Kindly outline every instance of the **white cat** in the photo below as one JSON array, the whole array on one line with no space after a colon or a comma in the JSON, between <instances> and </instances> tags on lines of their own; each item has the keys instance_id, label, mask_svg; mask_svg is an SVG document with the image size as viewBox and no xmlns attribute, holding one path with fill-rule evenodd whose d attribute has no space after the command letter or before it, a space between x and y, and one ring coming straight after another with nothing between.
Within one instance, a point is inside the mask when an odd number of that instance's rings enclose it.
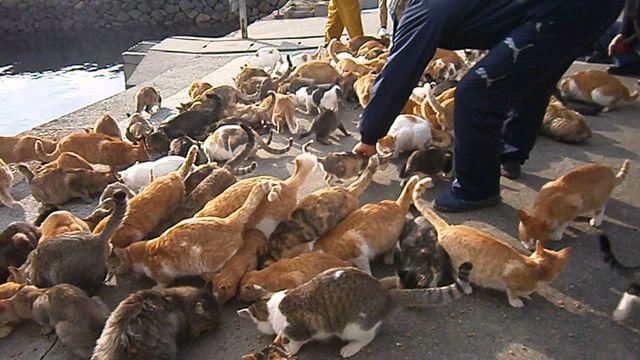
<instances>
[{"instance_id":1,"label":"white cat","mask_svg":"<svg viewBox=\"0 0 640 360\"><path fill-rule=\"evenodd\" d=\"M270 72L274 70L281 59L281 55L279 50L275 48L271 47L265 47L257 50L247 61L245 65L251 68L258 68Z\"/></svg>"},{"instance_id":2,"label":"white cat","mask_svg":"<svg viewBox=\"0 0 640 360\"><path fill-rule=\"evenodd\" d=\"M295 94L296 101L296 105L305 109L302 113L310 114L312 109L315 109L319 113L325 110L330 110L337 112L339 107L339 103L343 95L340 86L328 84L314 86L304 87L297 90Z\"/></svg>"},{"instance_id":3,"label":"white cat","mask_svg":"<svg viewBox=\"0 0 640 360\"><path fill-rule=\"evenodd\" d=\"M425 149L432 141L432 133L430 123L426 120L420 117L413 115L402 114L396 117L386 136L378 140L376 147L378 152L384 154L393 153L392 157L395 158L401 153L414 150Z\"/></svg>"},{"instance_id":4,"label":"white cat","mask_svg":"<svg viewBox=\"0 0 640 360\"><path fill-rule=\"evenodd\" d=\"M185 159L184 157L171 155L173 156L166 156L157 160L139 163L137 163L126 169L118 173L126 186L136 193L140 191L152 181L152 177L157 178L168 174L175 171L184 163ZM195 166L192 166L191 171L195 170Z\"/></svg>"}]
</instances>

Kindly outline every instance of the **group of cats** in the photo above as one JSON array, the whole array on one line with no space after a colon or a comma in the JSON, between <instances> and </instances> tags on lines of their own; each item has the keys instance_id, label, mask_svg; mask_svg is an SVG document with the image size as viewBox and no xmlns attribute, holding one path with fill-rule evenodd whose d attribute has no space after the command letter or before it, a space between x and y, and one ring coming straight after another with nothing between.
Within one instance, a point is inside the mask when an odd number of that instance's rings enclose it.
<instances>
[{"instance_id":1,"label":"group of cats","mask_svg":"<svg viewBox=\"0 0 640 360\"><path fill-rule=\"evenodd\" d=\"M520 240L535 251L528 258L503 241L472 227L448 225L421 196L433 184L429 176L420 180L414 173L431 175L451 173L454 88L443 91L438 96L429 84L416 90L388 134L378 144L379 155L367 159L348 152L331 153L321 159L305 151L296 157L294 174L285 179L269 176L246 177L258 164L241 165L262 149L276 155L290 151L293 139L283 149L270 146L271 131L299 133L295 111L319 113L301 139L312 134L319 143L329 143L337 129L349 135L337 116L339 103L358 102L365 107L376 77L388 55L389 40L364 36L345 43L333 40L325 51L284 58L272 49L260 49L235 78L236 87L196 81L189 87L189 101L180 105L180 112L155 126L142 115L162 106L159 91L147 86L136 93L136 111L127 121L124 141L116 120L107 115L98 120L93 130L70 134L57 141L32 136L0 137L0 158L15 165L28 181L33 197L44 205L35 223L12 223L0 235L1 254L0 319L7 332L24 320L36 320L46 334L55 331L62 343L83 359L176 358L178 340L218 327L221 306L234 297L253 304L237 313L253 321L262 333L279 335L271 346L244 359L291 358L307 342L336 336L348 342L340 351L342 358L353 356L374 339L377 329L392 309L440 305L472 292L471 284L505 291L510 305L517 307L541 285L554 280L565 268L572 249L545 250L543 242L560 239L567 225L579 215L593 213L592 226L601 225L606 200L630 170L628 160L617 174L606 165L593 164L581 167L543 187L531 212L520 211ZM400 173L407 179L398 198L360 206L360 199L380 165L406 151L414 151ZM94 295L100 287L130 273L153 278L157 287L132 293L112 310ZM436 81L452 81L469 68L473 55L441 51L425 74ZM350 185L321 188L298 201L298 192L318 163L322 165L328 183L356 178ZM85 219L55 207L77 197L90 203L96 193L101 193L99 207ZM380 256L391 265L398 249L397 276L380 279L371 276L370 261ZM0 165L0 197L7 206L22 206L8 194L14 176L4 161ZM601 244L607 260L620 273L637 277L638 269L621 266L611 254L608 241L604 237ZM206 287L167 287L177 278L196 275L204 280ZM623 318L632 302L637 301L637 284L623 298L615 318ZM412 203L422 216L406 221ZM33 160L46 163L35 170L22 162ZM260 136L269 131L267 142Z\"/></svg>"}]
</instances>

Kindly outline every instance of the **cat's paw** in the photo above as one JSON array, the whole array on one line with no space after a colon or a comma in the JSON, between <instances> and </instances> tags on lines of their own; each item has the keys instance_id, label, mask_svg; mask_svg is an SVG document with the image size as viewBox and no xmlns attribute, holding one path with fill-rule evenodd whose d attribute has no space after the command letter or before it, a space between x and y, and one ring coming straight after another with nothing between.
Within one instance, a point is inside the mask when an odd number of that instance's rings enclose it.
<instances>
[{"instance_id":1,"label":"cat's paw","mask_svg":"<svg viewBox=\"0 0 640 360\"><path fill-rule=\"evenodd\" d=\"M512 299L514 298L509 298L508 300L510 305L515 308L520 308L524 307L524 304L522 300L518 298Z\"/></svg>"},{"instance_id":2,"label":"cat's paw","mask_svg":"<svg viewBox=\"0 0 640 360\"><path fill-rule=\"evenodd\" d=\"M52 334L55 330L56 329L52 327L47 325L45 325L41 327L40 330L41 335L46 336Z\"/></svg>"},{"instance_id":3,"label":"cat's paw","mask_svg":"<svg viewBox=\"0 0 640 360\"><path fill-rule=\"evenodd\" d=\"M589 222L591 226L598 228L602 225L603 220L595 217L591 219L590 220Z\"/></svg>"},{"instance_id":4,"label":"cat's paw","mask_svg":"<svg viewBox=\"0 0 640 360\"><path fill-rule=\"evenodd\" d=\"M271 202L277 200L280 195L282 191L282 185L278 182L272 181L267 182L263 185L266 186L266 191L268 191L267 198L268 201Z\"/></svg>"},{"instance_id":5,"label":"cat's paw","mask_svg":"<svg viewBox=\"0 0 640 360\"><path fill-rule=\"evenodd\" d=\"M285 350L288 354L293 355L297 354L300 349L304 343L305 342L300 342L292 340L289 339L289 342L284 345Z\"/></svg>"},{"instance_id":6,"label":"cat's paw","mask_svg":"<svg viewBox=\"0 0 640 360\"><path fill-rule=\"evenodd\" d=\"M364 345L360 342L358 342L354 341L349 343L343 347L341 349L340 353L343 358L348 358L355 355L356 354L361 350Z\"/></svg>"}]
</instances>

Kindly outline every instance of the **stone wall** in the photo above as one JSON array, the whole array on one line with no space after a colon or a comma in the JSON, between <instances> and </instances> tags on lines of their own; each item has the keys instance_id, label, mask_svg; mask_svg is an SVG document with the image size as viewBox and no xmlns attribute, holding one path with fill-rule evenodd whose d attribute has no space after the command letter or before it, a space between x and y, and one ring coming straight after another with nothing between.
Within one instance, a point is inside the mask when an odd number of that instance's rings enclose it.
<instances>
[{"instance_id":1,"label":"stone wall","mask_svg":"<svg viewBox=\"0 0 640 360\"><path fill-rule=\"evenodd\" d=\"M238 0L0 0L0 39L2 35L17 36L38 34L47 35L82 34L82 32L122 30L134 29L138 31L147 28L177 28L186 31L208 30L218 33L238 28ZM246 0L248 15L252 21L269 14L285 4L287 0Z\"/></svg>"}]
</instances>

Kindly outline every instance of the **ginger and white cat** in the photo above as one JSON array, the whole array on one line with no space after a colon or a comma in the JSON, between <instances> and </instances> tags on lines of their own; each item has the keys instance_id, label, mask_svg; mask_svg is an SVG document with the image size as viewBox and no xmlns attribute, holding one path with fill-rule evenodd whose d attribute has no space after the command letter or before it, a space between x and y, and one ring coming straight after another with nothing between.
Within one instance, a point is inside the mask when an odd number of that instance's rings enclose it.
<instances>
[{"instance_id":1,"label":"ginger and white cat","mask_svg":"<svg viewBox=\"0 0 640 360\"><path fill-rule=\"evenodd\" d=\"M376 147L379 153L387 154L392 153L394 158L404 152L422 149L433 143L442 147L449 147L452 143L452 137L448 133L440 131L434 131L428 121L415 115L406 115L402 114L397 117L390 128L387 135L377 141ZM432 135L437 134L441 137L437 141Z\"/></svg>"},{"instance_id":2,"label":"ginger and white cat","mask_svg":"<svg viewBox=\"0 0 640 360\"><path fill-rule=\"evenodd\" d=\"M609 111L624 103L635 102L639 96L637 90L632 93L614 76L602 71L596 70L586 70L564 78L560 82L559 86L562 96L600 105L604 107L603 112Z\"/></svg>"},{"instance_id":3,"label":"ginger and white cat","mask_svg":"<svg viewBox=\"0 0 640 360\"><path fill-rule=\"evenodd\" d=\"M471 282L477 285L506 292L510 306L519 308L525 306L520 297L527 298L541 286L554 280L564 269L570 257L572 249L566 248L560 251L545 250L541 242L537 241L535 252L528 257L522 255L510 245L484 232L465 225L449 225L433 210L432 205L422 198L421 194L424 189L432 185L431 178L424 178L416 187L413 196L413 202L418 210L434 227L437 232L439 242L449 255L454 268L465 262L472 262L474 270L471 275Z\"/></svg>"},{"instance_id":4,"label":"ginger and white cat","mask_svg":"<svg viewBox=\"0 0 640 360\"><path fill-rule=\"evenodd\" d=\"M218 272L227 262L244 245L243 235L247 222L268 194L272 199L272 192L279 188L279 183L270 181L266 181L254 186L244 202L238 209L228 216L222 217L203 216L195 218L185 219L166 231L156 239L134 243L123 249L113 247L107 262L110 275L120 275L132 272L144 274L157 282L157 288L166 288L176 277Z\"/></svg>"},{"instance_id":5,"label":"ginger and white cat","mask_svg":"<svg viewBox=\"0 0 640 360\"><path fill-rule=\"evenodd\" d=\"M609 166L601 164L590 164L579 167L559 178L544 185L537 197L531 211L519 210L518 214L520 219L519 230L519 238L526 247L531 248L536 241L545 242L552 240L558 241L562 239L562 235L572 220L581 215L593 216L589 223L594 227L598 227L602 224L606 203L614 188L621 184L629 170L631 162L626 159L617 176Z\"/></svg>"}]
</instances>

